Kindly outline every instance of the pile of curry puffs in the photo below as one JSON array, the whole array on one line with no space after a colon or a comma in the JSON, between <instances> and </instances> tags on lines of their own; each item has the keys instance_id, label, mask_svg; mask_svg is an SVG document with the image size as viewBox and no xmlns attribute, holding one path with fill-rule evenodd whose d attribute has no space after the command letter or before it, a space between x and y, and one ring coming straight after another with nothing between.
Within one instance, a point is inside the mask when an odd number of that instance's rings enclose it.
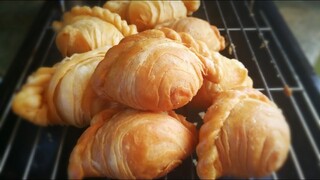
<instances>
[{"instance_id":1,"label":"pile of curry puffs","mask_svg":"<svg viewBox=\"0 0 320 180\"><path fill-rule=\"evenodd\" d=\"M198 10L201 1L108 1L101 7L76 6L64 14L61 20L53 22L53 28L56 32L56 46L64 58L52 67L41 67L31 75L13 99L12 108L16 114L39 126L60 125L68 125L87 128L79 139L70 156L68 170L69 179L81 179L87 177L106 177L120 179L152 179L162 177L178 166L195 151L197 155L196 171L200 179L215 179L223 176L244 178L253 177L264 177L281 168L287 157L290 145L290 130L281 110L261 92L253 88L253 80L248 76L248 71L240 61L223 56L218 52L225 48L225 40L216 27L201 19L192 17L192 13ZM199 129L193 122L175 111L182 108L195 112L204 112L203 123Z\"/></svg>"}]
</instances>

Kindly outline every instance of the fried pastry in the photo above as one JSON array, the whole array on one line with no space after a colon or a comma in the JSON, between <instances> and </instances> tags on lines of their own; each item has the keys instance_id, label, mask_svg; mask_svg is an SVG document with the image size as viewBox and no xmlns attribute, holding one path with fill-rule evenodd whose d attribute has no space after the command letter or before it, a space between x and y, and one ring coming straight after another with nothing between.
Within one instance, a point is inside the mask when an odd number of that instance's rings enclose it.
<instances>
[{"instance_id":1,"label":"fried pastry","mask_svg":"<svg viewBox=\"0 0 320 180\"><path fill-rule=\"evenodd\" d=\"M92 82L93 88L100 97L119 102L136 109L144 110L163 111L175 109L181 107L190 101L202 85L203 77L213 80L215 79L215 73L214 64L199 53L205 54L205 44L199 45L193 40L191 36L185 33L181 35L170 29L165 28L161 30L147 30L138 34L126 37L117 45L112 47L106 54L105 58L97 67L93 75Z\"/></svg>"},{"instance_id":2,"label":"fried pastry","mask_svg":"<svg viewBox=\"0 0 320 180\"><path fill-rule=\"evenodd\" d=\"M13 111L18 115L35 124L43 126L52 125L71 125L79 127L83 127L89 125L91 118L101 110L108 107L117 106L117 103L107 101L99 99L88 83L97 65L103 58L110 46L101 48L81 54L75 54L71 57L67 57L63 60L52 67L40 67L35 73L31 75L18 93L14 96L12 107Z\"/></svg>"},{"instance_id":3,"label":"fried pastry","mask_svg":"<svg viewBox=\"0 0 320 180\"><path fill-rule=\"evenodd\" d=\"M121 19L121 17L117 14L113 13L106 9L99 7L95 7L91 8L86 6L81 7L79 6L74 6L71 11L64 13L62 21L56 21L52 24L54 28L57 33L56 40L56 44L58 49L63 56L70 56L75 53L81 53L89 51L100 47L107 46L112 46L118 44L121 39L126 36L137 33L136 25L128 25L126 21Z\"/></svg>"},{"instance_id":4,"label":"fried pastry","mask_svg":"<svg viewBox=\"0 0 320 180\"><path fill-rule=\"evenodd\" d=\"M203 118L204 124L200 127L199 138L199 143L196 150L198 156L197 173L201 179L214 179L225 176L241 178L258 177L264 177L279 169L284 163L288 154L290 145L290 134L289 127L281 111L278 107L259 91L251 88L242 88L235 90L229 90L221 92L216 98L215 102L210 107Z\"/></svg>"},{"instance_id":5,"label":"fried pastry","mask_svg":"<svg viewBox=\"0 0 320 180\"><path fill-rule=\"evenodd\" d=\"M210 25L207 21L194 17L186 17L175 20L167 22L158 25L155 27L167 27L172 29L178 32L184 32L188 33L194 38L201 41L205 42L210 50L213 51L220 51L224 49L225 47L225 40L223 36L221 36L219 31L216 26Z\"/></svg>"},{"instance_id":6,"label":"fried pastry","mask_svg":"<svg viewBox=\"0 0 320 180\"><path fill-rule=\"evenodd\" d=\"M243 64L239 61L235 59L230 59L224 56L217 52L212 52L212 60L217 68L220 69L216 72L218 72L220 78L218 82L213 82L206 80L203 81L203 85L192 100L188 105L191 109L198 111L205 111L213 102L215 98L220 92L231 89L242 87L253 88L253 83L252 79L248 76L248 71Z\"/></svg>"},{"instance_id":7,"label":"fried pastry","mask_svg":"<svg viewBox=\"0 0 320 180\"><path fill-rule=\"evenodd\" d=\"M187 9L187 15L192 15L193 13L194 12L198 10L201 4L200 0L182 0L182 2L183 2Z\"/></svg>"},{"instance_id":8,"label":"fried pastry","mask_svg":"<svg viewBox=\"0 0 320 180\"><path fill-rule=\"evenodd\" d=\"M46 101L44 97L46 93L45 93L49 83L55 71L55 67L40 67L39 69L29 76L26 83L22 87L15 95L12 102L12 109L16 114L25 119L33 123L41 126L45 126L49 124L50 119L52 119L49 113L48 107L45 101Z\"/></svg>"},{"instance_id":9,"label":"fried pastry","mask_svg":"<svg viewBox=\"0 0 320 180\"><path fill-rule=\"evenodd\" d=\"M175 19L178 19L190 15L199 8L201 2L197 0L191 1L168 1L156 0L154 1L107 1L103 7L110 10L111 12L118 13L123 19L127 20L128 23L136 25L139 32L149 29L153 28L158 24Z\"/></svg>"},{"instance_id":10,"label":"fried pastry","mask_svg":"<svg viewBox=\"0 0 320 180\"><path fill-rule=\"evenodd\" d=\"M182 161L192 153L197 143L197 132L195 126L187 121L183 117L172 112L145 112L132 109L117 110L109 109L100 113L94 117L92 124L80 137L70 156L68 170L68 175L70 179L82 179L85 177L106 177L118 179L155 179L163 176L182 163Z\"/></svg>"}]
</instances>

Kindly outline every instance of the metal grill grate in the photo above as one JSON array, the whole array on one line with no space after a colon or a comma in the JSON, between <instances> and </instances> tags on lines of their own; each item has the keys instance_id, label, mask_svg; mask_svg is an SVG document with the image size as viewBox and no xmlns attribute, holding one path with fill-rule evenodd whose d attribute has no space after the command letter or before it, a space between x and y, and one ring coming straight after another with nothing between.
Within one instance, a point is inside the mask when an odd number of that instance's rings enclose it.
<instances>
[{"instance_id":1,"label":"metal grill grate","mask_svg":"<svg viewBox=\"0 0 320 180\"><path fill-rule=\"evenodd\" d=\"M263 92L283 110L292 132L292 144L288 158L284 166L277 172L266 178L271 179L292 178L296 179L315 178L320 178L320 157L319 148L320 142L314 139L320 135L319 101L315 99L319 97L319 92L304 75L311 75L306 68L302 67L299 71L299 64L295 63L295 56L301 57L301 51L294 51L297 49L288 49L287 41L282 41L282 33L275 24L275 17L281 19L278 14L271 18L268 7L274 7L271 3L257 2L257 3L238 1L202 1L201 8L193 15L207 20L218 27L221 33L227 40L229 44L222 54L230 58L235 58L239 60L247 67L254 82L254 87ZM82 2L78 1L70 2L59 1L59 2L46 2L40 15L16 59L0 85L0 114L0 178L38 178L63 179L67 178L67 166L70 153L78 138L84 130L71 127L63 127L57 126L44 128L32 125L18 117L11 112L11 101L14 93L25 81L28 75L41 66L50 66L62 59L54 43L55 34L51 26L53 20L60 19L63 11L69 9L76 4L85 5L102 5L103 1ZM193 162L196 156L195 154L185 160L183 164L163 178L168 179L198 179ZM286 96L284 92L287 86L293 91L292 96ZM194 121L200 121L198 116L188 112ZM282 23L278 26L285 27Z\"/></svg>"}]
</instances>

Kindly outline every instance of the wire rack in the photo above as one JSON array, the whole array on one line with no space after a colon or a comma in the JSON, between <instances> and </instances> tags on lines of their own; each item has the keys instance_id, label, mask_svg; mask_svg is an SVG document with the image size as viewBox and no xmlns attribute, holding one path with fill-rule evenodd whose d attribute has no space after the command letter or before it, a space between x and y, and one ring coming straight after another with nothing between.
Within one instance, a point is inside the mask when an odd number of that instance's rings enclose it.
<instances>
[{"instance_id":1,"label":"wire rack","mask_svg":"<svg viewBox=\"0 0 320 180\"><path fill-rule=\"evenodd\" d=\"M221 53L230 58L236 58L246 66L254 82L254 87L264 93L282 109L291 129L292 143L287 161L280 170L262 179L295 179L320 178L320 156L319 149L320 141L316 140L319 135L320 125L318 99L319 93L303 75L311 73L304 68L302 72L297 70L297 66L294 62L294 56L301 56L301 51L293 53L287 49L288 44L282 41L276 26L273 25L275 20L267 14L263 2L257 3L242 1L202 1L200 9L193 15L209 21L212 25L216 25L229 44ZM60 19L63 12L75 5L102 5L103 1L92 1L88 2L80 1L65 1L53 2L47 1L44 6L28 37L27 37L16 58L0 85L0 113L0 178L31 179L36 178L67 179L67 168L69 156L78 138L84 130L71 127L54 126L50 127L39 127L27 122L13 114L11 110L11 101L14 94L23 84L28 76L40 66L51 66L62 59L54 43L55 34L51 26L53 20ZM196 155L188 157L179 167L161 179L198 179L194 163ZM200 121L199 117L194 117L194 121ZM292 91L291 95L287 94L288 90Z\"/></svg>"}]
</instances>

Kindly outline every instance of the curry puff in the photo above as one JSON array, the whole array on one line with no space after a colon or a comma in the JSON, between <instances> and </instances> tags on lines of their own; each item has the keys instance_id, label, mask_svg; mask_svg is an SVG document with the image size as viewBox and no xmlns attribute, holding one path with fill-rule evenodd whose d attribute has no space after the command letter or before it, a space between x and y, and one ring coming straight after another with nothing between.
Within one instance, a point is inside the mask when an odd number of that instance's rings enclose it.
<instances>
[{"instance_id":1,"label":"curry puff","mask_svg":"<svg viewBox=\"0 0 320 180\"><path fill-rule=\"evenodd\" d=\"M108 46L84 53L71 55L71 57L67 57L52 67L40 67L37 71L30 75L27 81L17 93L13 100L12 108L15 113L29 121L35 124L43 126L52 125L70 125L78 127L84 127L89 125L92 117L99 111L108 107L117 106L117 103L113 103L108 101L102 100L95 94L89 82L92 75L98 63L103 59L105 54L110 47Z\"/></svg>"},{"instance_id":2,"label":"curry puff","mask_svg":"<svg viewBox=\"0 0 320 180\"><path fill-rule=\"evenodd\" d=\"M189 16L198 9L200 5L200 0L185 0L165 1L161 0L145 1L137 1L134 0L130 1L107 1L103 7L110 10L112 12L117 13L130 24L135 24L140 32L145 30L154 28L158 24L159 24L176 19L178 19Z\"/></svg>"},{"instance_id":3,"label":"curry puff","mask_svg":"<svg viewBox=\"0 0 320 180\"><path fill-rule=\"evenodd\" d=\"M191 36L186 33L180 34L168 28L148 30L125 38L117 45L112 47L106 54L105 58L98 65L93 75L92 81L92 85L97 94L103 98L121 103L136 109L144 110L163 111L175 109L183 106L188 103L201 87L204 78L214 81L216 72L215 67L212 61L202 54L210 54L204 43L197 43Z\"/></svg>"},{"instance_id":4,"label":"curry puff","mask_svg":"<svg viewBox=\"0 0 320 180\"><path fill-rule=\"evenodd\" d=\"M242 178L257 177L263 177L269 175L273 172L278 170L284 163L288 155L290 144L290 132L289 127L280 109L264 95L256 89L248 88L241 88L234 90L227 90L219 93L214 103L210 106L203 119L204 123L200 128L199 137L199 143L196 149L198 158L197 169L197 173L201 179L215 179L222 176Z\"/></svg>"},{"instance_id":5,"label":"curry puff","mask_svg":"<svg viewBox=\"0 0 320 180\"><path fill-rule=\"evenodd\" d=\"M65 13L61 21L56 21L53 23L53 27L57 33L56 40L56 44L59 51L61 52L62 56L70 56L75 53L81 53L105 46L112 46L118 44L120 40L124 37L137 33L136 25L128 25L126 21L121 19L121 18L118 14L110 12L109 10L96 6L92 8L85 6L82 7L78 6L74 6L70 11Z\"/></svg>"},{"instance_id":6,"label":"curry puff","mask_svg":"<svg viewBox=\"0 0 320 180\"><path fill-rule=\"evenodd\" d=\"M197 132L196 127L182 116L176 114L172 111L168 112L147 112L130 109L119 109L116 108L103 111L95 116L90 127L81 135L70 156L68 170L69 179L82 179L86 177L106 177L118 179L153 179L162 177L179 165L193 152L197 143Z\"/></svg>"}]
</instances>

